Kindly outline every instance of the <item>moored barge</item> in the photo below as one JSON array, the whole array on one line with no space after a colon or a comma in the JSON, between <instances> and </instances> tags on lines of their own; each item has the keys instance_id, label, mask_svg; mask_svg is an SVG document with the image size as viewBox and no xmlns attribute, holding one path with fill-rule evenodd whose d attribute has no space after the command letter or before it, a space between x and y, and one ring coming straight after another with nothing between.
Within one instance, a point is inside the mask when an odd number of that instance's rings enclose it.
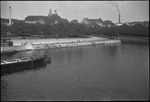
<instances>
[{"instance_id":1,"label":"moored barge","mask_svg":"<svg viewBox=\"0 0 150 102\"><path fill-rule=\"evenodd\" d=\"M32 67L37 66L35 65L40 65L44 64L45 60L47 57L48 56L40 56L42 57L38 57L34 58L35 57L27 58L14 59L8 60L2 60L1 63L1 70L10 69L17 67L17 68Z\"/></svg>"}]
</instances>

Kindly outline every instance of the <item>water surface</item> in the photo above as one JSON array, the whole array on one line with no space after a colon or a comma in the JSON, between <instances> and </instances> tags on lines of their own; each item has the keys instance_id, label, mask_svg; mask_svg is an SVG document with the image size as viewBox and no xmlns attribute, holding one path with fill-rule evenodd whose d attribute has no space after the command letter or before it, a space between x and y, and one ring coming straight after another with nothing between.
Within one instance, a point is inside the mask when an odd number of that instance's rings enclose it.
<instances>
[{"instance_id":1,"label":"water surface","mask_svg":"<svg viewBox=\"0 0 150 102\"><path fill-rule=\"evenodd\" d=\"M112 44L110 45L103 45L89 46L69 48L54 49L48 50L25 51L17 53L13 55L6 55L1 57L9 59L14 58L18 58L30 56L37 56L45 54L51 57L51 63L44 67L39 67L35 69L21 71L12 73L7 75L1 76L1 100L62 100L76 100L74 101L85 100L91 101L96 100L97 101L106 100L149 100L149 45L129 44Z\"/></svg>"}]
</instances>

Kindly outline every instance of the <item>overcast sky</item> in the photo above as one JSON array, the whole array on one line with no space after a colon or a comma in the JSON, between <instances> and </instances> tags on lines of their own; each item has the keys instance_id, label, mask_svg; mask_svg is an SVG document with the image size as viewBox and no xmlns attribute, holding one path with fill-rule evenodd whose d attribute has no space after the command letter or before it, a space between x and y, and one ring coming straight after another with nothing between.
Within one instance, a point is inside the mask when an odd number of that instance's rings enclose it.
<instances>
[{"instance_id":1,"label":"overcast sky","mask_svg":"<svg viewBox=\"0 0 150 102\"><path fill-rule=\"evenodd\" d=\"M149 21L149 1L105 1L1 1L1 17L4 18L9 18L9 6L11 6L12 10L12 18L23 20L29 15L41 15L48 16L49 9L51 8L52 12L53 13L56 8L57 10L57 12L60 17L68 19L70 21L74 19L76 19L80 22L84 17L86 17L90 19L95 19L100 18L103 20L110 20L115 23L118 22L118 17L119 13L118 11L119 10L121 14L121 22L138 21ZM117 10L117 6L118 8L118 10Z\"/></svg>"}]
</instances>

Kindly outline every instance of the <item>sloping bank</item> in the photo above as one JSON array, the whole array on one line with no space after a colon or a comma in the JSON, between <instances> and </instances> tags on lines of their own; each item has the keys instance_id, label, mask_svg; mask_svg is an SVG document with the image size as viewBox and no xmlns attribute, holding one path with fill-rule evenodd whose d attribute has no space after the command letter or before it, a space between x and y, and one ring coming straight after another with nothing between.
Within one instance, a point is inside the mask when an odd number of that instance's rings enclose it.
<instances>
[{"instance_id":1,"label":"sloping bank","mask_svg":"<svg viewBox=\"0 0 150 102\"><path fill-rule=\"evenodd\" d=\"M52 39L17 39L19 40L14 39L14 41L12 38L12 40L14 44L13 48L11 48L12 49L16 51L30 50L39 49L46 49L59 48L70 47L85 46L92 45L105 44L109 44L120 43L122 42L118 39L110 39L98 37L92 37L88 38L74 38L70 39L68 38ZM10 48L6 48L4 49L3 50L3 51L7 51L7 49L10 49Z\"/></svg>"},{"instance_id":2,"label":"sloping bank","mask_svg":"<svg viewBox=\"0 0 150 102\"><path fill-rule=\"evenodd\" d=\"M121 35L120 34L120 39L122 43L131 43L144 44L149 44L149 37L133 36Z\"/></svg>"}]
</instances>

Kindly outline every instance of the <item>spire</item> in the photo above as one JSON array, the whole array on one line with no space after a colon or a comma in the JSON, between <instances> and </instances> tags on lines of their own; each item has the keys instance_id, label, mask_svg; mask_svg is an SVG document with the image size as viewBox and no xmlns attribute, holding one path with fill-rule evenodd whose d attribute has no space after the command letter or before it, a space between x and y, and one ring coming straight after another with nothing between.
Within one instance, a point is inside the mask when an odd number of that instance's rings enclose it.
<instances>
[{"instance_id":1,"label":"spire","mask_svg":"<svg viewBox=\"0 0 150 102\"><path fill-rule=\"evenodd\" d=\"M51 8L49 11L48 17L51 17L52 15Z\"/></svg>"},{"instance_id":2,"label":"spire","mask_svg":"<svg viewBox=\"0 0 150 102\"><path fill-rule=\"evenodd\" d=\"M55 15L57 15L57 10L54 10Z\"/></svg>"}]
</instances>

